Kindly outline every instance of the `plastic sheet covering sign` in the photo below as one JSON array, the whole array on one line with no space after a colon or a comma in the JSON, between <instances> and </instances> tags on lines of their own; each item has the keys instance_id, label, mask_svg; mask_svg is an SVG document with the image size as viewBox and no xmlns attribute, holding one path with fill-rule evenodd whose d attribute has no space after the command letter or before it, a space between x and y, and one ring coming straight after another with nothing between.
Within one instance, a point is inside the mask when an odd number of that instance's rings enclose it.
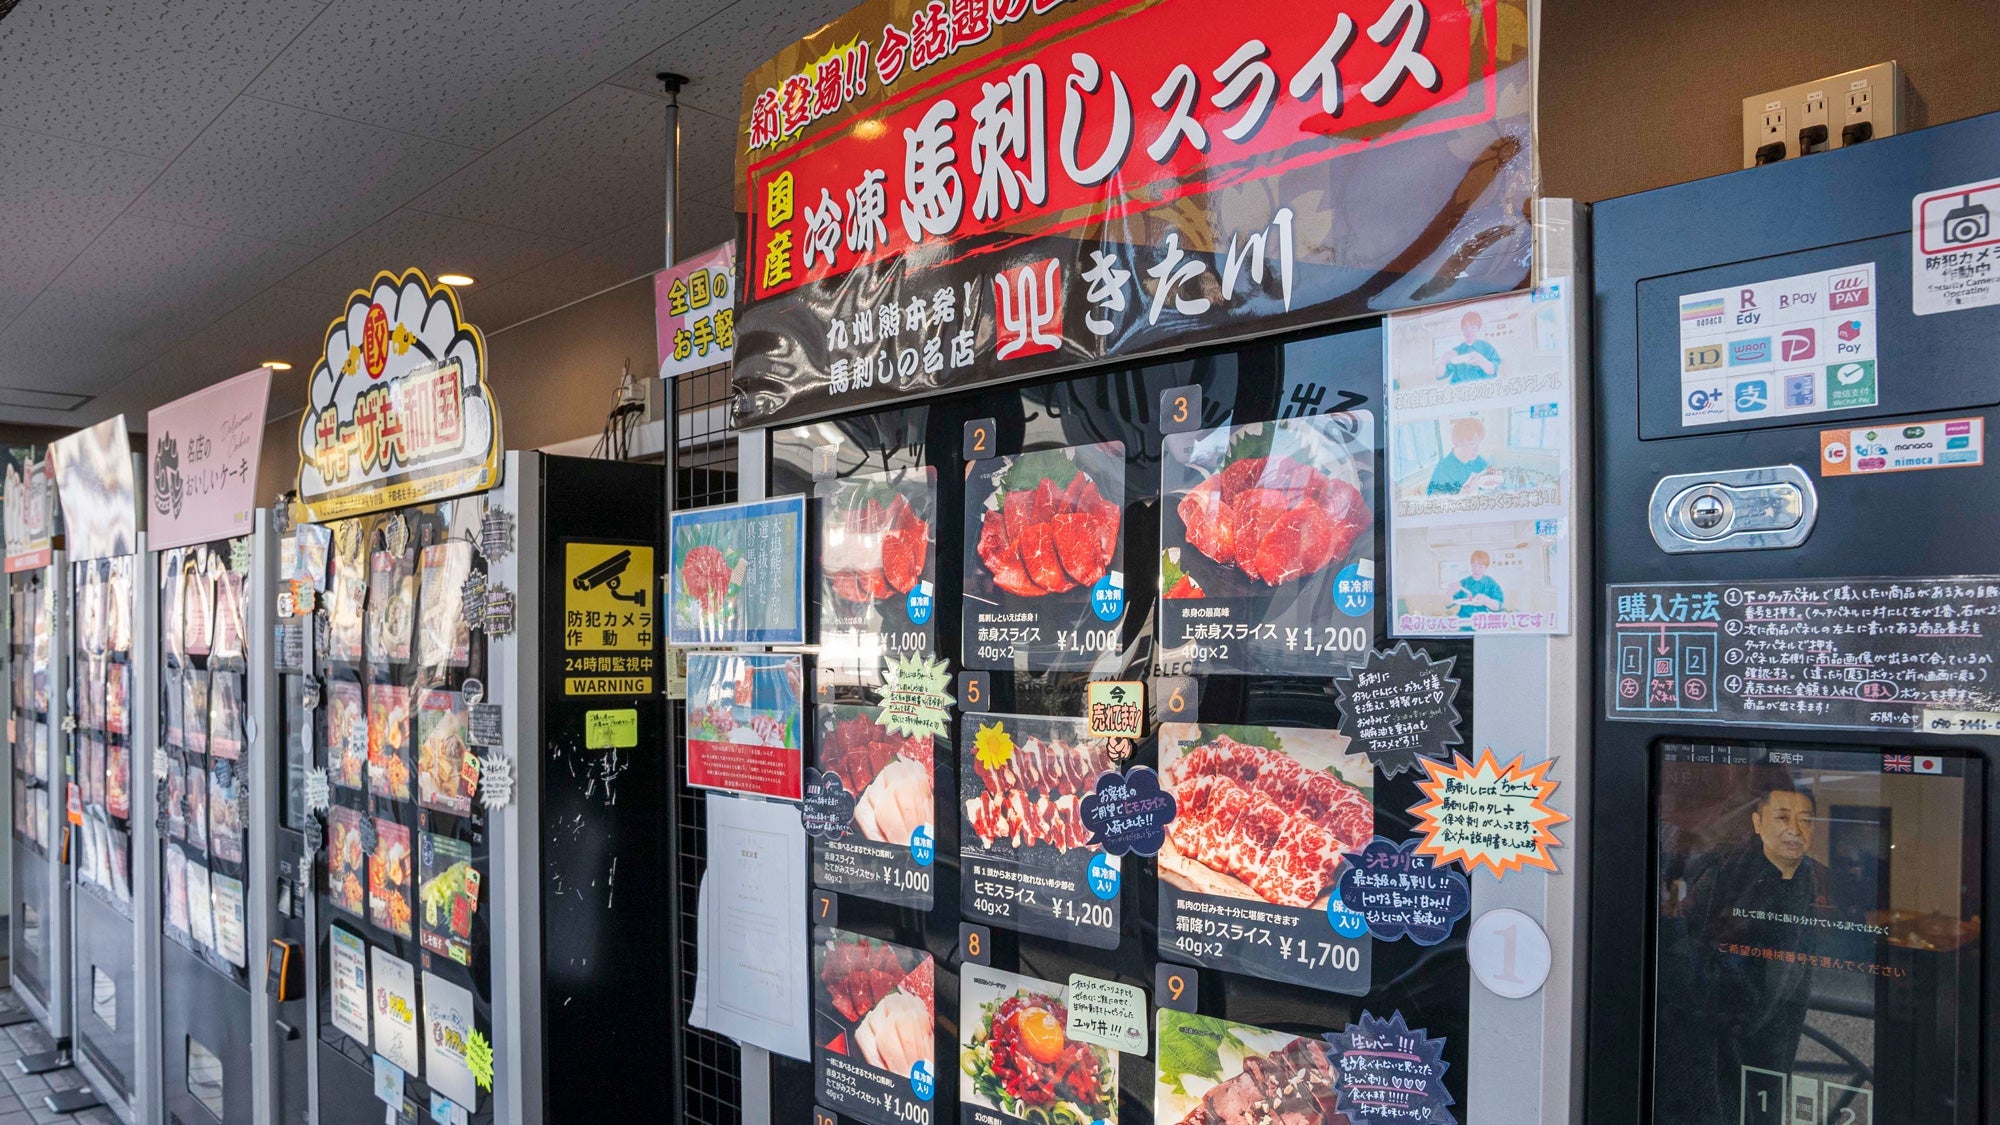
<instances>
[{"instance_id":1,"label":"plastic sheet covering sign","mask_svg":"<svg viewBox=\"0 0 2000 1125\"><path fill-rule=\"evenodd\" d=\"M45 567L51 562L56 502L51 464L46 452L17 448L9 451L6 459L4 500L0 500L0 510L4 510L5 548L5 571L11 573Z\"/></svg>"},{"instance_id":2,"label":"plastic sheet covering sign","mask_svg":"<svg viewBox=\"0 0 2000 1125\"><path fill-rule=\"evenodd\" d=\"M157 550L247 535L253 529L259 461L272 370L259 367L148 412L148 548Z\"/></svg>"},{"instance_id":3,"label":"plastic sheet covering sign","mask_svg":"<svg viewBox=\"0 0 2000 1125\"><path fill-rule=\"evenodd\" d=\"M122 414L55 441L50 452L57 492L63 509L66 552L72 562L133 554L137 544L137 516L130 439Z\"/></svg>"},{"instance_id":4,"label":"plastic sheet covering sign","mask_svg":"<svg viewBox=\"0 0 2000 1125\"><path fill-rule=\"evenodd\" d=\"M500 483L501 429L498 409L486 381L486 351L480 331L463 321L454 291L434 284L418 269L401 273L379 272L367 288L350 293L343 314L328 326L323 352L313 370L299 432L298 500L309 520L322 521L480 491Z\"/></svg>"},{"instance_id":5,"label":"plastic sheet covering sign","mask_svg":"<svg viewBox=\"0 0 2000 1125\"><path fill-rule=\"evenodd\" d=\"M735 348L734 308L736 261L736 248L734 240L663 269L655 275L656 323L660 378L669 378L731 363Z\"/></svg>"},{"instance_id":6,"label":"plastic sheet covering sign","mask_svg":"<svg viewBox=\"0 0 2000 1125\"><path fill-rule=\"evenodd\" d=\"M746 214L734 381L739 424L798 419L953 388L1409 306L1512 291L1529 279L1533 184L1529 21L1524 0L1236 0L871 0L775 56L747 78L739 127L737 210Z\"/></svg>"},{"instance_id":7,"label":"plastic sheet covering sign","mask_svg":"<svg viewBox=\"0 0 2000 1125\"><path fill-rule=\"evenodd\" d=\"M658 601L654 547L640 544L571 541L564 543L563 654L564 694L633 696L653 694L659 662L657 621Z\"/></svg>"}]
</instances>

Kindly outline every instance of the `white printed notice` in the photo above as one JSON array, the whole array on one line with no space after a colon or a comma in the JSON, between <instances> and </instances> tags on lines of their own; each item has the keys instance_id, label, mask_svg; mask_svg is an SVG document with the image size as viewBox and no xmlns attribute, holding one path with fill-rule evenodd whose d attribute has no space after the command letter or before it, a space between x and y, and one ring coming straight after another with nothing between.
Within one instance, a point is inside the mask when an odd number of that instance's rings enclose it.
<instances>
[{"instance_id":1,"label":"white printed notice","mask_svg":"<svg viewBox=\"0 0 2000 1125\"><path fill-rule=\"evenodd\" d=\"M418 1003L415 974L412 964L378 947L370 947L373 983L374 1050L410 1075L421 1075L419 1031L417 1027Z\"/></svg>"},{"instance_id":2,"label":"white printed notice","mask_svg":"<svg viewBox=\"0 0 2000 1125\"><path fill-rule=\"evenodd\" d=\"M793 1058L810 1061L808 954L806 943L806 837L797 805L757 802L711 793L707 801L709 864L706 896L702 904L700 964L708 975L709 1029ZM744 934L764 935L754 942L741 940Z\"/></svg>"},{"instance_id":3,"label":"white printed notice","mask_svg":"<svg viewBox=\"0 0 2000 1125\"><path fill-rule=\"evenodd\" d=\"M1388 333L1390 546L1394 636L1567 633L1571 539L1564 517L1573 479L1573 417L1570 282L1558 279L1537 290L1390 316Z\"/></svg>"},{"instance_id":4,"label":"white printed notice","mask_svg":"<svg viewBox=\"0 0 2000 1125\"><path fill-rule=\"evenodd\" d=\"M364 1044L370 1043L369 1016L368 947L362 938L334 924L328 928L332 967L331 979L332 991L331 1019L337 1028Z\"/></svg>"},{"instance_id":5,"label":"white printed notice","mask_svg":"<svg viewBox=\"0 0 2000 1125\"><path fill-rule=\"evenodd\" d=\"M2000 304L2000 222L1994 213L2000 210L2000 179L1948 188L1915 196L1912 205L1912 298L1914 314L1928 315Z\"/></svg>"},{"instance_id":6,"label":"white printed notice","mask_svg":"<svg viewBox=\"0 0 2000 1125\"><path fill-rule=\"evenodd\" d=\"M1689 427L1873 407L1878 404L1875 263L1867 262L1848 267L1680 296L1681 425Z\"/></svg>"}]
</instances>

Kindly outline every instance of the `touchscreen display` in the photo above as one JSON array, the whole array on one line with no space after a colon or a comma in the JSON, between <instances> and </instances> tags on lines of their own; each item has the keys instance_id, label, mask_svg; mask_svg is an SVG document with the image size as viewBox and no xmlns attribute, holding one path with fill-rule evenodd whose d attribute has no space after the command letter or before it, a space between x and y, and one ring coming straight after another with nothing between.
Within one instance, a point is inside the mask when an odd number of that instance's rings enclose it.
<instances>
[{"instance_id":1,"label":"touchscreen display","mask_svg":"<svg viewBox=\"0 0 2000 1125\"><path fill-rule=\"evenodd\" d=\"M1798 745L1666 743L1661 750L1655 791L1657 934L1655 967L1654 1120L1662 1125L1868 1125L1877 1122L1974 1122L1978 1111L1982 766L1977 759L1933 754Z\"/></svg>"}]
</instances>

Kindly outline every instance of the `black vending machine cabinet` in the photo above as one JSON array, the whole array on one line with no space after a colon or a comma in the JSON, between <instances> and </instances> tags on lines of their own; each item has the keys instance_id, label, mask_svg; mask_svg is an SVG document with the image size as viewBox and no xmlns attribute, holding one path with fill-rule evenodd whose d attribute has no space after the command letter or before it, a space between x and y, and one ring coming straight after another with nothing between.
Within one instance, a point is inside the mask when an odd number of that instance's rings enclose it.
<instances>
[{"instance_id":1,"label":"black vending machine cabinet","mask_svg":"<svg viewBox=\"0 0 2000 1125\"><path fill-rule=\"evenodd\" d=\"M1991 359L2000 334L1993 208L2000 208L2000 116L1987 116L1805 159L1605 202L1594 211L1600 626L1589 996L1588 1119L1679 1125L1874 1125L1990 1122L2000 1101L1994 1039L2000 976L1981 921L1997 893L1991 820L2000 774L2000 540L1992 535L1996 466L1984 453L2000 394Z\"/></svg>"},{"instance_id":2,"label":"black vending machine cabinet","mask_svg":"<svg viewBox=\"0 0 2000 1125\"><path fill-rule=\"evenodd\" d=\"M59 719L67 669L59 650L67 630L66 566L59 550L33 566L24 565L6 575L10 601L9 724L13 771L12 866L13 908L9 933L9 984L51 1036L61 1039L68 1036L67 939L67 868L64 861L65 828L60 757L52 747L60 736Z\"/></svg>"},{"instance_id":3,"label":"black vending machine cabinet","mask_svg":"<svg viewBox=\"0 0 2000 1125\"><path fill-rule=\"evenodd\" d=\"M313 861L308 909L311 1097L315 1121L425 1120L515 1124L614 1121L626 1107L663 1105L668 1095L659 1022L667 1010L666 784L659 637L644 616L657 609L659 472L643 465L509 453L501 485L485 492L296 527L291 590L312 620L284 657L286 743L311 753L303 837ZM580 623L578 604L610 598L634 616L616 638Z\"/></svg>"}]
</instances>

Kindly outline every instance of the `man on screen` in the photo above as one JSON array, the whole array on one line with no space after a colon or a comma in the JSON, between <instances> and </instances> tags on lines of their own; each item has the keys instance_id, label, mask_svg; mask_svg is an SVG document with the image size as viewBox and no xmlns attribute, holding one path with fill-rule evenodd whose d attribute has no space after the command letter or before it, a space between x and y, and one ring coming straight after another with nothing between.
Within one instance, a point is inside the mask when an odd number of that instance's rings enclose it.
<instances>
[{"instance_id":1,"label":"man on screen","mask_svg":"<svg viewBox=\"0 0 2000 1125\"><path fill-rule=\"evenodd\" d=\"M1674 1036L1690 1071L1681 1089L1662 1068L1661 1099L1684 1112L1662 1114L1663 1121L1737 1121L1745 1067L1789 1075L1799 1052L1811 992L1812 970L1807 958L1827 939L1816 923L1830 914L1825 868L1811 857L1817 816L1814 796L1781 777L1760 787L1748 817L1749 838L1731 850L1694 858L1689 865L1684 939L1671 956L1662 948L1662 1003L1669 1009L1662 1034Z\"/></svg>"}]
</instances>

